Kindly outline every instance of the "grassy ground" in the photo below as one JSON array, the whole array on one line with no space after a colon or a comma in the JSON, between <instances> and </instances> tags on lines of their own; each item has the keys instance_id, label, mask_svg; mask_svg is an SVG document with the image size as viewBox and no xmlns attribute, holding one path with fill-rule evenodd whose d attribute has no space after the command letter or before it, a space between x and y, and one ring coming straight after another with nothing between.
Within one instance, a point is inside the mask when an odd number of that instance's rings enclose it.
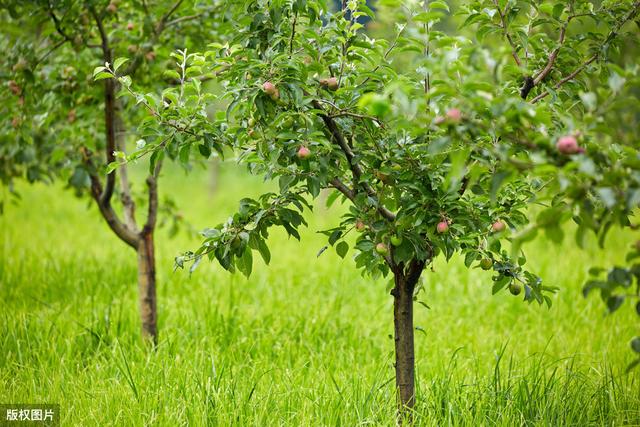
<instances>
[{"instance_id":1,"label":"grassy ground","mask_svg":"<svg viewBox=\"0 0 640 427\"><path fill-rule=\"evenodd\" d=\"M173 257L181 250L194 248L199 238L185 234L170 240L164 230L157 235L161 345L154 354L139 343L134 254L109 232L94 209L61 187L20 187L24 200L0 217L0 402L48 402L61 404L63 425L239 425L243 426L394 425L392 302L385 283L360 277L348 255L344 261L331 251L315 258L325 240L315 232L336 222L322 207L316 210L300 244L277 232L272 235L272 266L257 265L250 279L229 275L216 266L203 263L191 277L184 271L173 272ZM421 296L432 309L416 305L418 390L417 422L422 425L640 425L640 369L626 376L623 371L631 356L627 340L637 333L637 322L627 305L612 317L605 317L602 302L595 296L585 301L579 292L588 265L614 263L625 254L625 236L612 235L612 244L620 249L605 254L594 247L585 252L540 241L527 247L530 264L548 283L562 287L552 309L526 304L505 292L491 297L490 274L479 270L466 271L459 260L435 263L434 271L425 273L426 293ZM235 208L240 197L266 187L225 164L221 172L219 190L214 196L207 196L207 174L199 171L188 180L179 171L167 172L162 184L184 207L184 213L198 229L225 219Z\"/></svg>"}]
</instances>

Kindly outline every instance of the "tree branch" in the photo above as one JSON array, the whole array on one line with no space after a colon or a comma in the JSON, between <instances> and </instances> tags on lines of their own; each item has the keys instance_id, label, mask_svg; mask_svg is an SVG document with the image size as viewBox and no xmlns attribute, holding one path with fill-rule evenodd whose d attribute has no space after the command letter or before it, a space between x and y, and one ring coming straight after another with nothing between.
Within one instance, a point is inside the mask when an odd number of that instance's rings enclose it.
<instances>
[{"instance_id":1,"label":"tree branch","mask_svg":"<svg viewBox=\"0 0 640 427\"><path fill-rule=\"evenodd\" d=\"M73 40L70 36L66 34L64 30L62 29L61 24L54 12L51 4L49 4L49 9L48 11L49 15L53 21L54 22L54 26L57 32L67 41L73 42Z\"/></svg>"},{"instance_id":2,"label":"tree branch","mask_svg":"<svg viewBox=\"0 0 640 427\"><path fill-rule=\"evenodd\" d=\"M640 7L640 1L636 1L627 14L609 33L607 37L595 53L568 75L560 80L554 85L554 89L557 89L566 83L572 80L592 63L598 59L604 47L613 40L614 40L621 28L630 20L634 19L638 14ZM531 100L531 103L536 103L550 94L546 91L541 93ZM576 16L572 16L566 21L568 22ZM562 41L564 38L564 32L561 33ZM551 64L549 68L553 66L553 63L547 62ZM541 82L543 77L537 80ZM553 60L555 63L555 56Z\"/></svg>"},{"instance_id":3,"label":"tree branch","mask_svg":"<svg viewBox=\"0 0 640 427\"><path fill-rule=\"evenodd\" d=\"M105 97L105 121L106 143L105 149L106 159L106 163L109 164L115 161L116 142L115 129L115 81L112 79L104 79ZM112 60L112 53L109 45L109 41L101 19L93 7L90 7L90 12L94 18L100 35L104 62L111 64ZM101 204L105 205L109 205L114 191L116 180L116 169L108 173L105 187L101 196Z\"/></svg>"},{"instance_id":4,"label":"tree branch","mask_svg":"<svg viewBox=\"0 0 640 427\"><path fill-rule=\"evenodd\" d=\"M372 187L365 182L360 182L363 172L359 165L355 160L355 157L349 145L342 134L335 120L324 111L319 101L313 99L312 104L315 109L321 111L320 115L330 133L335 141L341 149L346 158L354 179L355 186L361 185L364 188L368 195L378 198ZM380 204L378 203L377 209L382 216L389 221L395 220L395 214Z\"/></svg>"},{"instance_id":5,"label":"tree branch","mask_svg":"<svg viewBox=\"0 0 640 427\"><path fill-rule=\"evenodd\" d=\"M504 34L512 49L512 55L517 65L520 67L522 66L522 62L519 57L517 53L517 47L510 34L508 33L505 18L503 11L499 8L498 0L493 0L500 17L501 23L501 27L503 30L503 34Z\"/></svg>"},{"instance_id":6,"label":"tree branch","mask_svg":"<svg viewBox=\"0 0 640 427\"><path fill-rule=\"evenodd\" d=\"M349 188L341 181L337 178L333 178L333 179L329 181L329 183L346 197L353 202L355 202L355 196L354 191Z\"/></svg>"},{"instance_id":7,"label":"tree branch","mask_svg":"<svg viewBox=\"0 0 640 427\"><path fill-rule=\"evenodd\" d=\"M135 203L131 195L131 190L128 178L127 164L121 166L119 175L120 179L120 197L123 207L124 221L131 230L137 230L137 226L135 216ZM117 113L116 118L117 131L116 136L117 149L122 152L126 152L126 148L124 138L124 124L121 115Z\"/></svg>"},{"instance_id":8,"label":"tree branch","mask_svg":"<svg viewBox=\"0 0 640 427\"><path fill-rule=\"evenodd\" d=\"M103 203L102 198L103 190L99 178L95 172L96 168L91 159L91 153L84 147L80 148L83 160L88 169L91 183L91 194L95 201L103 217L113 232L128 245L137 250L139 238L136 232L130 229L121 222L110 203Z\"/></svg>"},{"instance_id":9,"label":"tree branch","mask_svg":"<svg viewBox=\"0 0 640 427\"><path fill-rule=\"evenodd\" d=\"M155 26L153 26L153 34L147 48L139 50L122 74L125 75L133 75L135 72L143 62L144 55L152 50L154 45L156 44L162 32L167 26L167 21L175 11L179 8L183 1L184 0L177 0L171 8L163 15ZM146 5L144 5L146 11Z\"/></svg>"},{"instance_id":10,"label":"tree branch","mask_svg":"<svg viewBox=\"0 0 640 427\"><path fill-rule=\"evenodd\" d=\"M597 59L600 54L596 53L567 76L563 78L558 82L554 85L554 89L558 89L563 85L577 76L581 72L589 65ZM536 103L550 94L546 91L541 93L532 99L530 103Z\"/></svg>"},{"instance_id":11,"label":"tree branch","mask_svg":"<svg viewBox=\"0 0 640 427\"><path fill-rule=\"evenodd\" d=\"M560 50L561 46L564 44L565 36L569 20L563 25L560 31L558 42L558 46L553 50L548 59L547 63L543 69L539 73L533 77L533 82L534 86L540 83L551 71L554 65Z\"/></svg>"}]
</instances>

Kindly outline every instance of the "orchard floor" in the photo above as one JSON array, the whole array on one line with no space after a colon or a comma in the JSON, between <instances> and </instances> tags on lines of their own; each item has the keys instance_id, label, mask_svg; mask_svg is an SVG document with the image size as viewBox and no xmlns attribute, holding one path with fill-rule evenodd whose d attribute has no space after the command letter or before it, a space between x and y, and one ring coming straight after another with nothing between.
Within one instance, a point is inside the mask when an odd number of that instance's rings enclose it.
<instances>
[{"instance_id":1,"label":"orchard floor","mask_svg":"<svg viewBox=\"0 0 640 427\"><path fill-rule=\"evenodd\" d=\"M204 262L191 276L185 271L173 271L173 257L180 251L197 247L198 236L184 232L171 240L165 228L157 234L160 344L156 352L150 352L140 343L137 310L135 254L109 232L94 207L61 186L22 186L20 204L6 206L0 221L0 403L60 403L63 425L104 426L178 425L247 426L395 425L393 376L392 303L385 280L375 281L361 277L350 257L342 260L330 249L317 259L316 254L326 241L316 231L336 225L339 206L328 212L318 205L300 243L277 231L271 236L272 262L268 268L259 259L250 280L226 273L218 266ZM614 316L607 316L597 295L584 300L580 291L590 264L610 265L623 258L631 237L611 234L612 252L601 252L592 241L587 252L572 248L572 237L560 248L543 239L526 246L530 267L550 284L561 288L551 309L527 304L505 292L491 296L491 274L478 269L466 270L459 259L435 262L434 269L424 274L426 291L419 296L431 309L416 304L418 402L415 419L418 425L549 425L640 425L640 368L627 375L624 370L632 358L628 340L638 333L638 322L628 302ZM226 162L221 169L217 193L210 195L207 171L196 171L188 178L177 168L165 173L161 183L164 194L171 194L197 230L218 223L234 211L240 198L269 187Z\"/></svg>"}]
</instances>

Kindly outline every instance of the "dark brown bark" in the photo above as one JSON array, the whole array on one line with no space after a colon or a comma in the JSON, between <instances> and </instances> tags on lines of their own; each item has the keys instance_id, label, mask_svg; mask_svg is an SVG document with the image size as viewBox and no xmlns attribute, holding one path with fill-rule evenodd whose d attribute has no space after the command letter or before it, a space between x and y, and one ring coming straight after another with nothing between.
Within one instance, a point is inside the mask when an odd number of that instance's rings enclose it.
<instances>
[{"instance_id":1,"label":"dark brown bark","mask_svg":"<svg viewBox=\"0 0 640 427\"><path fill-rule=\"evenodd\" d=\"M414 339L413 310L413 293L425 263L421 261L412 261L405 270L402 265L394 269L395 288L391 292L394 298L394 326L396 386L399 423L412 420L412 412L415 405L415 362Z\"/></svg>"},{"instance_id":2,"label":"dark brown bark","mask_svg":"<svg viewBox=\"0 0 640 427\"><path fill-rule=\"evenodd\" d=\"M143 337L152 341L155 347L158 342L157 317L156 280L154 245L153 233L146 233L141 236L137 250L138 260L138 277L139 299L139 306Z\"/></svg>"}]
</instances>

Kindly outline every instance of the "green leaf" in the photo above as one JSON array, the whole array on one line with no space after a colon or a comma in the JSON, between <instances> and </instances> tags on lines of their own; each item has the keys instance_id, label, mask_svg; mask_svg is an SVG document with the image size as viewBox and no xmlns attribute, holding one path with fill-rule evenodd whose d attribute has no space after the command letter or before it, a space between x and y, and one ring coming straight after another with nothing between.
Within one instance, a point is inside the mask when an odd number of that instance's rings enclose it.
<instances>
[{"instance_id":1,"label":"green leaf","mask_svg":"<svg viewBox=\"0 0 640 427\"><path fill-rule=\"evenodd\" d=\"M111 74L107 72L100 72L95 75L94 76L94 80L96 80L96 81L105 79L114 77Z\"/></svg>"},{"instance_id":2,"label":"green leaf","mask_svg":"<svg viewBox=\"0 0 640 427\"><path fill-rule=\"evenodd\" d=\"M607 280L611 285L618 286L628 287L632 284L632 277L631 273L627 270L619 267L615 267L608 273Z\"/></svg>"},{"instance_id":3,"label":"green leaf","mask_svg":"<svg viewBox=\"0 0 640 427\"><path fill-rule=\"evenodd\" d=\"M264 261L267 266L270 262L271 256L270 251L264 239L260 238L257 239L258 246L258 250L262 257Z\"/></svg>"},{"instance_id":4,"label":"green leaf","mask_svg":"<svg viewBox=\"0 0 640 427\"><path fill-rule=\"evenodd\" d=\"M612 313L616 311L621 306L624 301L624 296L616 295L609 297L606 302L606 303L609 313Z\"/></svg>"},{"instance_id":5,"label":"green leaf","mask_svg":"<svg viewBox=\"0 0 640 427\"><path fill-rule=\"evenodd\" d=\"M242 255L238 260L236 264L238 269L242 273L247 277L249 277L252 271L252 264L253 262L252 251L250 247L246 246L244 251Z\"/></svg>"},{"instance_id":6,"label":"green leaf","mask_svg":"<svg viewBox=\"0 0 640 427\"><path fill-rule=\"evenodd\" d=\"M338 255L342 258L344 258L348 251L349 247L349 246L345 241L341 241L336 247L336 251Z\"/></svg>"},{"instance_id":7,"label":"green leaf","mask_svg":"<svg viewBox=\"0 0 640 427\"><path fill-rule=\"evenodd\" d=\"M94 77L94 79L96 75L107 70L106 67L102 66L99 66L94 69L92 74Z\"/></svg>"},{"instance_id":8,"label":"green leaf","mask_svg":"<svg viewBox=\"0 0 640 427\"><path fill-rule=\"evenodd\" d=\"M124 57L120 57L115 60L113 64L113 70L114 72L118 70L123 64L129 60L128 58Z\"/></svg>"}]
</instances>

